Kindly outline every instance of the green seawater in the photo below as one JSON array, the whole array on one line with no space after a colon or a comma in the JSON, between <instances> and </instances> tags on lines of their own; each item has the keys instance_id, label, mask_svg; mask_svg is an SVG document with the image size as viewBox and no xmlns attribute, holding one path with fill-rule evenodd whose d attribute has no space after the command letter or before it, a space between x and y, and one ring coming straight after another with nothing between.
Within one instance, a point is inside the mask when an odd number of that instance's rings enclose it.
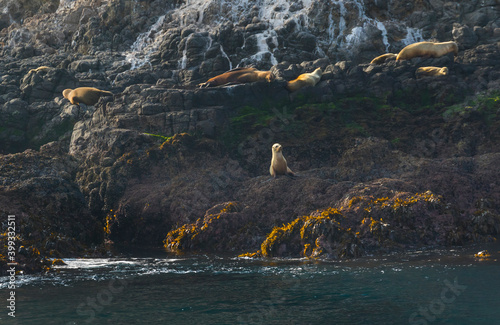
<instances>
[{"instance_id":1,"label":"green seawater","mask_svg":"<svg viewBox=\"0 0 500 325\"><path fill-rule=\"evenodd\" d=\"M138 257L98 259L64 259L67 265L59 267L56 273L39 276L18 276L16 280L15 299L15 318L8 315L9 281L7 277L0 278L0 294L3 304L0 314L0 324L260 324L494 324L500 323L500 246L485 245L462 250L428 250L387 256L369 257L343 262L330 261L253 259L202 255L173 258L158 254L142 254ZM486 248L491 253L490 259L480 260L474 257L474 253Z\"/></svg>"}]
</instances>

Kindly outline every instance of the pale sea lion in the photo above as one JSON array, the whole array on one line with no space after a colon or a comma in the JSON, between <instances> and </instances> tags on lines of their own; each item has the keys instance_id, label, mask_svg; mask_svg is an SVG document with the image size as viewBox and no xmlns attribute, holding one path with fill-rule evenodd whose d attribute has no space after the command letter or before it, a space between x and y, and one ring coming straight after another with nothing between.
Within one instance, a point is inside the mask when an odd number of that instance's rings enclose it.
<instances>
[{"instance_id":1,"label":"pale sea lion","mask_svg":"<svg viewBox=\"0 0 500 325\"><path fill-rule=\"evenodd\" d=\"M402 49L397 56L396 60L408 60L417 57L422 57L427 56L437 58L445 55L452 52L456 55L458 54L458 45L454 42L450 41L448 42L435 43L433 42L420 42L411 44Z\"/></svg>"},{"instance_id":2,"label":"pale sea lion","mask_svg":"<svg viewBox=\"0 0 500 325\"><path fill-rule=\"evenodd\" d=\"M49 66L41 66L39 67L38 68L29 70L28 74L31 73L36 73L42 71L46 71L52 68L48 67Z\"/></svg>"},{"instance_id":3,"label":"pale sea lion","mask_svg":"<svg viewBox=\"0 0 500 325\"><path fill-rule=\"evenodd\" d=\"M286 160L283 155L282 152L282 147L279 143L275 143L272 147L272 158L270 168L270 173L275 179L277 175L287 175L294 176L294 174L290 168L288 168Z\"/></svg>"},{"instance_id":4,"label":"pale sea lion","mask_svg":"<svg viewBox=\"0 0 500 325\"><path fill-rule=\"evenodd\" d=\"M420 78L424 76L446 76L448 73L448 68L446 67L441 67L443 68L437 67L430 66L426 67L420 67L416 70L416 74L417 78Z\"/></svg>"},{"instance_id":5,"label":"pale sea lion","mask_svg":"<svg viewBox=\"0 0 500 325\"><path fill-rule=\"evenodd\" d=\"M397 56L397 55L393 53L387 53L382 55L381 55L373 59L370 63L370 64L374 64L378 65L383 63L390 59L398 57Z\"/></svg>"},{"instance_id":6,"label":"pale sea lion","mask_svg":"<svg viewBox=\"0 0 500 325\"><path fill-rule=\"evenodd\" d=\"M305 73L300 75L295 79L287 83L286 88L288 91L293 92L301 88L308 86L315 86L320 80L322 76L322 72L321 68L317 68L311 73Z\"/></svg>"},{"instance_id":7,"label":"pale sea lion","mask_svg":"<svg viewBox=\"0 0 500 325\"><path fill-rule=\"evenodd\" d=\"M63 96L67 99L73 104L79 105L81 103L88 105L95 105L99 100L100 96L113 96L113 93L95 88L91 87L81 87L74 89L65 89L63 92Z\"/></svg>"},{"instance_id":8,"label":"pale sea lion","mask_svg":"<svg viewBox=\"0 0 500 325\"><path fill-rule=\"evenodd\" d=\"M248 68L240 67L228 71L222 74L209 79L206 83L201 83L198 85L200 88L209 87L213 87L222 85L230 83L247 83L259 81L266 81L270 82L275 79L275 75L270 71L261 71L254 68Z\"/></svg>"}]
</instances>

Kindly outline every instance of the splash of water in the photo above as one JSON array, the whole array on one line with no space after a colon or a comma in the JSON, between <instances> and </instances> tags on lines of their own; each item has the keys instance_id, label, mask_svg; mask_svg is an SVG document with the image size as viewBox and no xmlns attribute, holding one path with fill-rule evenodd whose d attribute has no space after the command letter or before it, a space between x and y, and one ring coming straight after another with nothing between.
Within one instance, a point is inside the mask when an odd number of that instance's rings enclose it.
<instances>
[{"instance_id":1,"label":"splash of water","mask_svg":"<svg viewBox=\"0 0 500 325\"><path fill-rule=\"evenodd\" d=\"M382 33L382 39L385 46L385 52L388 52L389 50L390 45L388 40L388 36L387 30L382 22L377 21L377 27Z\"/></svg>"},{"instance_id":2,"label":"splash of water","mask_svg":"<svg viewBox=\"0 0 500 325\"><path fill-rule=\"evenodd\" d=\"M197 32L216 30L221 24L226 23L243 26L251 22L266 23L267 29L245 32L244 45L249 37L255 38L257 43L255 52L242 59L238 65L244 62L254 62L265 60L274 65L278 63L274 52L278 45L280 29L289 26L294 26L295 31L309 31L325 28L324 23L315 18L322 15L321 10L329 10L325 17L327 25L325 32L317 35L317 49L316 54L324 54L323 49L330 48L333 44L336 49L354 50L369 38L374 28L380 30L380 38L387 53L391 45L386 27L387 22L369 16L363 0L332 0L323 8L318 1L310 0L295 1L287 0L187 0L184 3L170 12L168 24L162 24L166 16L161 16L158 20L147 32L140 34L132 47L126 54L126 60L131 63L132 69L140 67L147 63L151 54L157 50L165 33L162 29L163 25L171 27L190 28ZM407 29L407 36L402 42L407 43L423 40L421 30L407 27L401 22L402 27ZM180 69L188 68L189 63L186 47L178 63ZM228 60L230 68L234 67L228 55L220 45L221 55ZM69 4L75 0L63 0ZM208 46L206 50L212 48Z\"/></svg>"},{"instance_id":3,"label":"splash of water","mask_svg":"<svg viewBox=\"0 0 500 325\"><path fill-rule=\"evenodd\" d=\"M258 51L257 53L251 56L250 56L249 60L252 61L262 61L265 55L269 53L270 57L271 64L274 65L278 64L278 62L276 58L272 52L269 48L268 41L270 39L276 47L278 45L276 36L270 36L269 33L271 32L267 31L263 33L256 34Z\"/></svg>"},{"instance_id":4,"label":"splash of water","mask_svg":"<svg viewBox=\"0 0 500 325\"><path fill-rule=\"evenodd\" d=\"M424 39L422 35L422 31L414 28L407 27L407 33L406 37L402 40L403 44L408 45L414 43L423 41Z\"/></svg>"},{"instance_id":5,"label":"splash of water","mask_svg":"<svg viewBox=\"0 0 500 325\"><path fill-rule=\"evenodd\" d=\"M350 34L345 37L345 41L344 45L347 49L351 49L359 44L362 40L362 38L365 34L365 33L362 26L357 26L352 29Z\"/></svg>"},{"instance_id":6,"label":"splash of water","mask_svg":"<svg viewBox=\"0 0 500 325\"><path fill-rule=\"evenodd\" d=\"M233 69L231 60L230 59L226 52L224 50L222 45L220 45L220 49L222 56L228 60L229 64L229 70L232 70Z\"/></svg>"},{"instance_id":7,"label":"splash of water","mask_svg":"<svg viewBox=\"0 0 500 325\"><path fill-rule=\"evenodd\" d=\"M150 55L156 50L157 50L160 44L161 37L157 37L157 33L161 32L160 28L163 24L166 15L161 15L158 19L150 28L149 30L139 35L135 42L133 44L128 52L124 53L126 61L131 64L131 70L139 68L149 62Z\"/></svg>"},{"instance_id":8,"label":"splash of water","mask_svg":"<svg viewBox=\"0 0 500 325\"><path fill-rule=\"evenodd\" d=\"M347 15L347 11L343 2L344 1L339 1L340 11L339 29L339 33L338 38L342 37L346 28L346 23L345 16Z\"/></svg>"},{"instance_id":9,"label":"splash of water","mask_svg":"<svg viewBox=\"0 0 500 325\"><path fill-rule=\"evenodd\" d=\"M293 20L300 26L308 20L307 14L312 5L313 0L303 0L301 9L290 11L292 2L285 0L263 0L259 1L243 0L230 1L224 0L188 0L185 4L178 8L177 12L174 16L178 17L178 24L182 27L190 27L207 29L207 24L210 28L228 21L234 24L238 24L243 17L253 17L260 21L266 22L269 26L266 31L253 34L257 41L257 52L242 60L240 63L249 61L252 62L262 60L264 57L269 56L270 62L274 65L278 63L272 49L270 49L268 44L272 44L278 47L278 35L276 30L283 27L288 22ZM183 63L185 60L181 59L179 65L185 67ZM224 51L225 57L229 58Z\"/></svg>"},{"instance_id":10,"label":"splash of water","mask_svg":"<svg viewBox=\"0 0 500 325\"><path fill-rule=\"evenodd\" d=\"M180 59L178 66L179 64L179 69L186 69L187 65L187 59L188 61L187 54L187 49L189 40L193 37L194 33L192 34L190 34L186 40L185 45L183 52L183 54L181 60Z\"/></svg>"},{"instance_id":11,"label":"splash of water","mask_svg":"<svg viewBox=\"0 0 500 325\"><path fill-rule=\"evenodd\" d=\"M388 32L386 26L387 23L394 23L394 21L381 21L376 18L369 17L363 1L359 0L348 1L344 0L332 0L332 4L338 5L339 18L337 23L339 32L335 35L335 21L331 13L329 19L330 25L328 31L328 42L338 44L338 48L343 48L348 50L352 50L356 48L365 41L370 38L370 32L375 28L381 32L381 40L385 48L385 52L389 52L390 46ZM402 43L409 44L423 40L422 31L418 29L405 26L403 22L399 23L407 30L407 35ZM355 22L349 15L353 13L347 9L346 4L349 4L349 8L354 8L357 15Z\"/></svg>"}]
</instances>

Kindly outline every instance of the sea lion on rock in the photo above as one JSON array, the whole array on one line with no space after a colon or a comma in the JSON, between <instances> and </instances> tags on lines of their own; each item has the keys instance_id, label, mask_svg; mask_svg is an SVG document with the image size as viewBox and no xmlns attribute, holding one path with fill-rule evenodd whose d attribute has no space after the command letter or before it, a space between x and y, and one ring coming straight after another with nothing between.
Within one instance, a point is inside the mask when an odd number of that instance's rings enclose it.
<instances>
[{"instance_id":1,"label":"sea lion on rock","mask_svg":"<svg viewBox=\"0 0 500 325\"><path fill-rule=\"evenodd\" d=\"M374 64L378 65L383 63L390 59L397 57L397 55L393 53L388 53L381 55L373 59L370 63L370 64Z\"/></svg>"},{"instance_id":2,"label":"sea lion on rock","mask_svg":"<svg viewBox=\"0 0 500 325\"><path fill-rule=\"evenodd\" d=\"M300 75L295 79L287 83L286 88L288 91L292 92L296 91L301 88L308 86L315 86L320 80L322 76L322 72L321 68L317 68L311 73L305 73Z\"/></svg>"},{"instance_id":3,"label":"sea lion on rock","mask_svg":"<svg viewBox=\"0 0 500 325\"><path fill-rule=\"evenodd\" d=\"M113 93L95 88L91 87L80 87L75 89L65 89L63 92L63 96L67 99L73 104L79 105L81 103L92 106L96 104L101 96L113 96Z\"/></svg>"},{"instance_id":4,"label":"sea lion on rock","mask_svg":"<svg viewBox=\"0 0 500 325\"><path fill-rule=\"evenodd\" d=\"M206 83L200 83L198 86L201 88L218 86L230 83L247 83L259 81L266 81L270 82L275 79L275 75L270 71L261 71L254 68L243 67L239 67L228 71L222 74L209 79Z\"/></svg>"},{"instance_id":5,"label":"sea lion on rock","mask_svg":"<svg viewBox=\"0 0 500 325\"><path fill-rule=\"evenodd\" d=\"M447 42L442 42L438 43L430 42L420 42L411 44L403 48L399 53L396 58L396 60L408 60L417 57L422 57L427 56L437 58L445 55L452 52L456 55L458 54L458 47L456 43L452 41Z\"/></svg>"},{"instance_id":6,"label":"sea lion on rock","mask_svg":"<svg viewBox=\"0 0 500 325\"><path fill-rule=\"evenodd\" d=\"M448 73L448 68L446 67L438 68L440 67L427 66L429 67L419 67L416 71L416 78L420 78L424 76L446 76Z\"/></svg>"},{"instance_id":7,"label":"sea lion on rock","mask_svg":"<svg viewBox=\"0 0 500 325\"><path fill-rule=\"evenodd\" d=\"M277 175L287 175L294 176L294 173L288 168L286 160L283 155L282 152L282 147L279 143L275 143L272 147L272 157L270 169L270 173L275 179Z\"/></svg>"},{"instance_id":8,"label":"sea lion on rock","mask_svg":"<svg viewBox=\"0 0 500 325\"><path fill-rule=\"evenodd\" d=\"M29 70L28 74L33 73L37 73L41 71L46 71L52 68L48 67L49 66L41 66L39 67L38 68Z\"/></svg>"}]
</instances>

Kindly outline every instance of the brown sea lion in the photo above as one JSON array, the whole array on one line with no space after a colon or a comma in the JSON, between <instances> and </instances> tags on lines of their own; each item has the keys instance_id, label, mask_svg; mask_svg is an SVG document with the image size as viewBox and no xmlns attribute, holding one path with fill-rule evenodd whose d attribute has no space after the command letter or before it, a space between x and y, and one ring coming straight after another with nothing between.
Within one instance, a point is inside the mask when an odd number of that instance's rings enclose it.
<instances>
[{"instance_id":1,"label":"brown sea lion","mask_svg":"<svg viewBox=\"0 0 500 325\"><path fill-rule=\"evenodd\" d=\"M294 174L290 168L288 168L286 160L283 155L282 152L282 147L279 143L275 143L272 147L272 158L270 168L270 173L275 179L277 175L287 175L294 176Z\"/></svg>"},{"instance_id":2,"label":"brown sea lion","mask_svg":"<svg viewBox=\"0 0 500 325\"><path fill-rule=\"evenodd\" d=\"M200 83L198 86L201 88L218 86L230 83L247 83L259 81L266 81L270 82L275 79L275 75L270 71L261 71L254 68L248 68L240 67L228 71L222 74L209 79L206 83Z\"/></svg>"},{"instance_id":3,"label":"brown sea lion","mask_svg":"<svg viewBox=\"0 0 500 325\"><path fill-rule=\"evenodd\" d=\"M397 55L393 53L387 53L382 55L381 55L373 59L370 63L370 64L374 64L377 65L381 64L385 62L389 59L395 58Z\"/></svg>"},{"instance_id":4,"label":"brown sea lion","mask_svg":"<svg viewBox=\"0 0 500 325\"><path fill-rule=\"evenodd\" d=\"M65 89L62 94L67 99L73 104L79 105L81 103L88 105L95 105L99 100L100 96L113 96L113 93L95 88L91 87L80 87L75 89Z\"/></svg>"},{"instance_id":5,"label":"brown sea lion","mask_svg":"<svg viewBox=\"0 0 500 325\"><path fill-rule=\"evenodd\" d=\"M419 67L416 71L416 77L419 78L426 76L446 76L448 73L448 68L446 67L438 68L440 67L427 66L429 67Z\"/></svg>"},{"instance_id":6,"label":"brown sea lion","mask_svg":"<svg viewBox=\"0 0 500 325\"><path fill-rule=\"evenodd\" d=\"M301 88L308 86L315 86L320 80L322 76L322 72L321 68L317 68L311 73L305 73L300 75L295 79L287 83L286 88L288 91L293 92Z\"/></svg>"},{"instance_id":7,"label":"brown sea lion","mask_svg":"<svg viewBox=\"0 0 500 325\"><path fill-rule=\"evenodd\" d=\"M435 43L433 42L420 42L411 44L402 49L397 56L395 60L408 60L417 57L422 57L427 56L437 58L445 55L452 52L456 55L458 54L458 45L454 42L450 41L448 42Z\"/></svg>"}]
</instances>

